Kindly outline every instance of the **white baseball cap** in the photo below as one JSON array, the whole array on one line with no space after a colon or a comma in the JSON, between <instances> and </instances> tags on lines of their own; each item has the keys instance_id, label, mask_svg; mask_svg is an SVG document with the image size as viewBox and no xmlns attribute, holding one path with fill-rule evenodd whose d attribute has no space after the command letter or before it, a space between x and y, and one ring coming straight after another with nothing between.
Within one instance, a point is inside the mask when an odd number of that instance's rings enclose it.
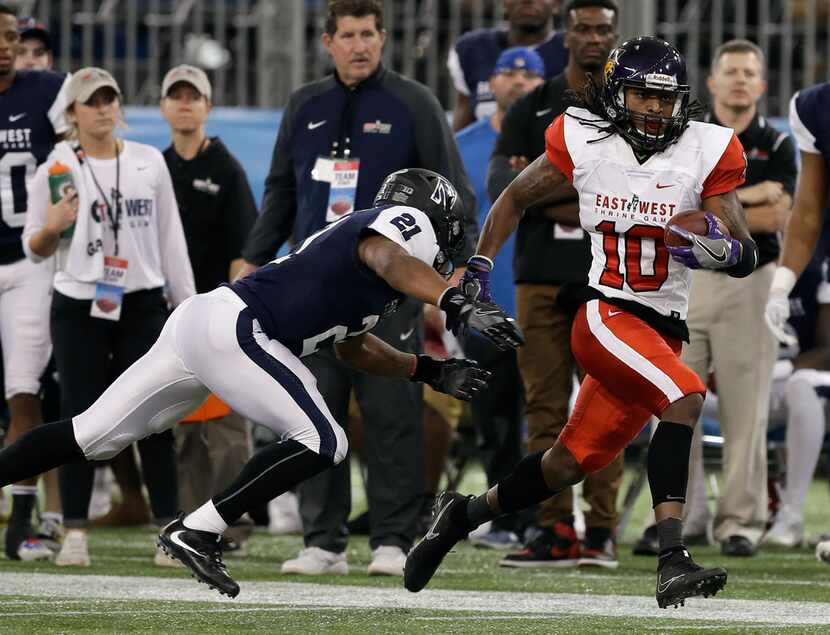
<instances>
[{"instance_id":1,"label":"white baseball cap","mask_svg":"<svg viewBox=\"0 0 830 635\"><path fill-rule=\"evenodd\" d=\"M97 67L86 67L79 70L73 74L67 86L66 91L67 105L71 105L76 101L83 103L87 102L96 90L105 87L111 87L120 99L121 91L116 81L108 71Z\"/></svg>"},{"instance_id":2,"label":"white baseball cap","mask_svg":"<svg viewBox=\"0 0 830 635\"><path fill-rule=\"evenodd\" d=\"M179 82L184 82L190 85L210 101L211 99L211 84L205 72L201 69L191 65L183 64L170 69L165 76L162 83L161 92L162 97L167 97L169 92L173 85Z\"/></svg>"}]
</instances>

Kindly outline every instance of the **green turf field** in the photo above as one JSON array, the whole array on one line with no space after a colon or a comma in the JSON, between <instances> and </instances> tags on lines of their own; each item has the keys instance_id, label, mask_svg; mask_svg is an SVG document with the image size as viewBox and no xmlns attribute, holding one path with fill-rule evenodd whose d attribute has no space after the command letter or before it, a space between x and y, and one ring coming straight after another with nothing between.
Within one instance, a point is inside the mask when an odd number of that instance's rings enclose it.
<instances>
[{"instance_id":1,"label":"green turf field","mask_svg":"<svg viewBox=\"0 0 830 635\"><path fill-rule=\"evenodd\" d=\"M215 633L243 632L342 633L488 632L505 633L737 632L742 633L830 633L830 567L816 561L811 550L765 551L755 559L723 559L715 547L695 548L692 553L702 564L723 564L730 570L726 590L714 599L688 600L685 608L659 610L654 599L654 560L631 556L628 544L621 546L619 570L516 571L497 567L498 553L462 545L452 553L426 591L415 595L402 590L400 579L370 578L365 573L371 555L365 538L353 538L348 552L351 574L345 577L295 578L279 575L279 563L296 555L302 539L255 533L246 559L228 559L229 568L243 589L237 599L228 601L198 584L182 569L163 569L152 566L155 533L149 529L93 530L90 545L93 565L86 569L58 569L49 563L31 564L0 561L0 633L138 632ZM830 529L827 481L817 481L811 490L808 532ZM649 499L644 491L624 541L628 542L639 532ZM472 472L465 489L478 491L480 477Z\"/></svg>"}]
</instances>

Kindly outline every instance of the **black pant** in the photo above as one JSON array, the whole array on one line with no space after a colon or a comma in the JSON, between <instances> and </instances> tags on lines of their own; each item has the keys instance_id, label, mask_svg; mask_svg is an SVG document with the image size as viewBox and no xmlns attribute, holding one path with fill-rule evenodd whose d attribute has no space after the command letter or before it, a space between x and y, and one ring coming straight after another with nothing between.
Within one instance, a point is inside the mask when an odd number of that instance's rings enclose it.
<instances>
[{"instance_id":1,"label":"black pant","mask_svg":"<svg viewBox=\"0 0 830 635\"><path fill-rule=\"evenodd\" d=\"M50 324L55 360L60 382L62 418L70 418L86 410L124 370L147 352L159 336L168 314L162 290L156 289L125 293L120 320L116 322L89 316L91 300L77 300L54 291L51 309ZM150 495L152 510L157 523L174 518L178 508L175 451L172 431L167 432L138 441L144 479ZM65 523L68 528L86 526L96 463L81 461L61 466L59 474L61 496Z\"/></svg>"},{"instance_id":2,"label":"black pant","mask_svg":"<svg viewBox=\"0 0 830 635\"><path fill-rule=\"evenodd\" d=\"M319 389L337 422L346 427L350 391L354 389L364 422L365 459L368 472L367 492L370 523L370 545L373 549L382 545L398 546L406 552L412 545L423 498L424 487L423 428L423 394L421 385L403 380L372 376L352 370L337 360L328 350L302 359L317 379ZM350 466L348 458L338 465L311 478L297 486L306 545L336 552L345 551L348 534L346 525L351 508ZM382 322L371 332L399 350L414 352L420 350L421 304L407 299L396 313Z\"/></svg>"}]
</instances>

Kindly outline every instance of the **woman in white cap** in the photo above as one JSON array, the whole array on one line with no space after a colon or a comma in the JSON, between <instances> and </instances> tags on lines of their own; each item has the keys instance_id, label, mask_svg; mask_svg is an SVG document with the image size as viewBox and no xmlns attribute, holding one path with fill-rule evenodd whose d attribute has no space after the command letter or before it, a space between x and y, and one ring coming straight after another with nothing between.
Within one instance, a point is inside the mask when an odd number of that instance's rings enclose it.
<instances>
[{"instance_id":1,"label":"woman in white cap","mask_svg":"<svg viewBox=\"0 0 830 635\"><path fill-rule=\"evenodd\" d=\"M67 121L74 127L67 141L58 143L29 186L29 208L22 238L25 254L36 262L57 253L50 323L56 363L60 379L62 416L71 417L85 410L99 397L111 381L146 352L156 340L168 315L168 304L176 305L195 293L194 280L170 176L161 152L149 146L116 138L115 131L122 119L120 89L112 76L103 69L89 67L75 73L67 86ZM86 535L88 508L93 484L94 464L80 462L61 467L60 484L67 534L55 564L66 566L88 566L90 562ZM161 524L171 521L177 511L175 449L170 431L139 441L138 446L155 521ZM171 563L161 551L156 553L155 564L167 565ZM71 177L71 187L58 185L68 173ZM60 199L53 203L50 198L50 185Z\"/></svg>"}]
</instances>

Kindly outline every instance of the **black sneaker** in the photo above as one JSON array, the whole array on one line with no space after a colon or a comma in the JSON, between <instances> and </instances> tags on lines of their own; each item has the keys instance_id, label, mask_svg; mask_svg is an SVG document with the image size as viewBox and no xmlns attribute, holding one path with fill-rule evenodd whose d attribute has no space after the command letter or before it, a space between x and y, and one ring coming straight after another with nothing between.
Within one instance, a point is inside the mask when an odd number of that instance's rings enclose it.
<instances>
[{"instance_id":1,"label":"black sneaker","mask_svg":"<svg viewBox=\"0 0 830 635\"><path fill-rule=\"evenodd\" d=\"M756 548L750 540L744 536L740 535L730 535L726 542L721 543L721 551L722 555L733 557L750 557L754 556L756 552Z\"/></svg>"},{"instance_id":2,"label":"black sneaker","mask_svg":"<svg viewBox=\"0 0 830 635\"><path fill-rule=\"evenodd\" d=\"M659 558L656 591L656 597L659 608L666 608L670 605L683 606L685 598L696 596L714 596L718 591L723 589L727 580L727 571L722 568L705 569L694 562L686 549L680 549L666 554Z\"/></svg>"},{"instance_id":3,"label":"black sneaker","mask_svg":"<svg viewBox=\"0 0 830 635\"><path fill-rule=\"evenodd\" d=\"M659 543L657 529L656 525L651 525L644 530L642 535L633 547L632 552L634 555L645 556L659 556Z\"/></svg>"},{"instance_id":4,"label":"black sneaker","mask_svg":"<svg viewBox=\"0 0 830 635\"><path fill-rule=\"evenodd\" d=\"M457 542L466 538L469 530L461 519L465 518L465 506L469 498L458 493L445 491L437 497L433 512L433 521L423 538L408 554L404 568L404 587L410 591L417 592L424 588L432 577L446 555Z\"/></svg>"},{"instance_id":5,"label":"black sneaker","mask_svg":"<svg viewBox=\"0 0 830 635\"><path fill-rule=\"evenodd\" d=\"M183 523L184 514L180 513L177 519L165 526L159 535L158 544L167 555L181 562L190 569L196 579L232 598L239 594L239 586L229 575L227 569L222 560L221 541L221 534L187 528Z\"/></svg>"}]
</instances>

